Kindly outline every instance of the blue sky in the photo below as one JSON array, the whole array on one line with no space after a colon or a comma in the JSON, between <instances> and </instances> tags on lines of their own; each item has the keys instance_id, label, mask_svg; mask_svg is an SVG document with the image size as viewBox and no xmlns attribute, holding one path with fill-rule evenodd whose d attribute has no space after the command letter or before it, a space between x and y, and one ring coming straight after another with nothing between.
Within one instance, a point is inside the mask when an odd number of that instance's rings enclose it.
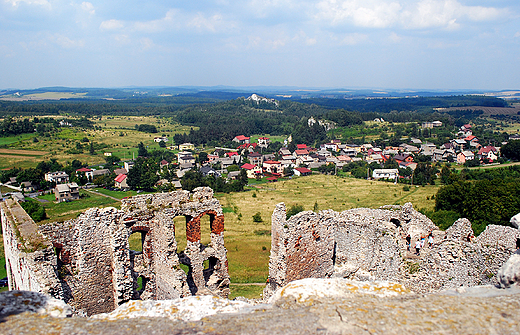
<instances>
[{"instance_id":1,"label":"blue sky","mask_svg":"<svg viewBox=\"0 0 520 335\"><path fill-rule=\"evenodd\" d=\"M247 86L353 87L410 89L480 89L487 90L520 89L520 2L516 0L261 0L136 1L132 0L86 1L76 0L0 0L0 88L33 88L45 86L91 87L212 85Z\"/></svg>"}]
</instances>

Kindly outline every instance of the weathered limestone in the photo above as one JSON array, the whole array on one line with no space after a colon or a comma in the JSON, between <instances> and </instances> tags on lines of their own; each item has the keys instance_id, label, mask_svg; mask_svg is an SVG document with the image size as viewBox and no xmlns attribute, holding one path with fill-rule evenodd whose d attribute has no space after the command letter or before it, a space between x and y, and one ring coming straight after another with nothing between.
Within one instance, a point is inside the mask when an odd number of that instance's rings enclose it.
<instances>
[{"instance_id":1,"label":"weathered limestone","mask_svg":"<svg viewBox=\"0 0 520 335\"><path fill-rule=\"evenodd\" d=\"M497 272L516 249L516 242L520 237L520 231L509 227L490 225L478 238L474 237L470 222L466 219L459 219L445 232L440 231L427 217L418 212L409 203L402 206L384 206L379 209L358 208L339 213L329 210L317 213L303 212L285 220L285 206L281 204L277 205L272 217L272 244L269 268L269 282L264 291L264 299L268 298L279 288L293 280L308 278L324 278L335 277L359 280L382 280L396 282L417 293L426 293L455 288L462 286L498 285ZM434 238L433 245L429 246L427 240L419 255L415 255L415 242L431 233ZM408 251L406 236L410 236L411 247Z\"/></svg>"},{"instance_id":2,"label":"weathered limestone","mask_svg":"<svg viewBox=\"0 0 520 335\"><path fill-rule=\"evenodd\" d=\"M293 282L282 288L272 299L271 303L253 306L243 303L211 297L190 297L166 301L131 301L121 306L114 312L89 318L56 318L34 313L25 313L6 316L0 308L0 334L29 334L33 335L55 333L114 335L125 334L257 334L275 335L296 334L466 334L520 334L520 315L516 312L520 307L520 288L499 289L492 287L476 287L429 294L413 294L397 283L381 282L357 282L341 278L321 279L312 278Z\"/></svg>"},{"instance_id":3,"label":"weathered limestone","mask_svg":"<svg viewBox=\"0 0 520 335\"><path fill-rule=\"evenodd\" d=\"M224 219L221 206L210 188L196 188L193 193L182 191L158 194L142 195L122 200L121 211L114 208L90 208L76 219L60 223L52 223L41 226L34 233L45 245L47 249L27 254L32 257L45 251L47 275L37 277L30 286L20 275L9 275L14 288L47 293L90 315L109 312L125 302L137 299L150 300L172 299L194 295L210 294L225 297L229 294L229 282L228 267L223 237ZM18 265L21 252L12 218L13 210L4 204L2 208L2 224L6 226L4 237L6 248L6 257L11 265L15 263L25 273L29 267L24 264ZM178 255L174 220L178 216L186 217L187 249ZM201 245L200 218L205 215L210 216L211 241L210 245ZM129 237L134 233L141 233L142 251L130 250ZM40 256L34 263L36 269L45 260ZM180 267L181 263L189 267L187 275ZM138 290L138 281L142 281L142 289ZM210 266L204 270L205 260ZM12 208L18 208L19 204L13 204Z\"/></svg>"},{"instance_id":4,"label":"weathered limestone","mask_svg":"<svg viewBox=\"0 0 520 335\"><path fill-rule=\"evenodd\" d=\"M25 312L30 312L53 317L71 317L73 314L73 309L62 300L55 299L47 295L35 292L29 291L11 290L13 291L2 292L0 296L0 318Z\"/></svg>"},{"instance_id":5,"label":"weathered limestone","mask_svg":"<svg viewBox=\"0 0 520 335\"><path fill-rule=\"evenodd\" d=\"M518 285L520 282L520 250L517 250L501 268L498 274L499 281L502 288L507 288L514 284Z\"/></svg>"},{"instance_id":6,"label":"weathered limestone","mask_svg":"<svg viewBox=\"0 0 520 335\"><path fill-rule=\"evenodd\" d=\"M6 264L7 275L10 290L24 290L44 293L58 299L64 299L64 293L56 272L56 260L52 246L48 241L44 240L38 232L38 227L30 217L16 201L10 199L0 203L0 207Z\"/></svg>"}]
</instances>

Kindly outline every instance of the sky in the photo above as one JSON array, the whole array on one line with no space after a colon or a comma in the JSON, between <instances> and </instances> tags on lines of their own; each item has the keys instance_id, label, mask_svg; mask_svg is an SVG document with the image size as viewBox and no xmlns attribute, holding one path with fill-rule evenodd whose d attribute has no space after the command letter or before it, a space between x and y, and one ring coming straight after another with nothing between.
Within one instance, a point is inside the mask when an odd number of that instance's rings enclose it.
<instances>
[{"instance_id":1,"label":"sky","mask_svg":"<svg viewBox=\"0 0 520 335\"><path fill-rule=\"evenodd\" d=\"M91 87L162 86L285 86L333 88L455 89L497 90L520 89L520 0L242 0L148 1L125 0L91 1L71 0L0 0L0 89L14 88L23 89L51 86Z\"/></svg>"}]
</instances>

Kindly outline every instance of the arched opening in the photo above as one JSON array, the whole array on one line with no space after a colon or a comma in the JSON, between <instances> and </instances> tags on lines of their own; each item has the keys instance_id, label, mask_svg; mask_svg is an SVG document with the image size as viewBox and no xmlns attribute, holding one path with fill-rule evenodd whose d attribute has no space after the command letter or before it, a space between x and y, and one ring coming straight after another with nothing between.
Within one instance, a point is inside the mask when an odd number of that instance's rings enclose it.
<instances>
[{"instance_id":1,"label":"arched opening","mask_svg":"<svg viewBox=\"0 0 520 335\"><path fill-rule=\"evenodd\" d=\"M204 264L204 268L203 273L205 281L208 282L211 276L214 272L216 270L220 269L221 265L219 260L218 259L218 258L212 256L205 260L203 264Z\"/></svg>"},{"instance_id":2,"label":"arched opening","mask_svg":"<svg viewBox=\"0 0 520 335\"><path fill-rule=\"evenodd\" d=\"M183 252L186 248L187 243L186 230L187 222L192 218L188 216L178 216L174 218L175 230L175 238L177 246L177 253Z\"/></svg>"},{"instance_id":3,"label":"arched opening","mask_svg":"<svg viewBox=\"0 0 520 335\"><path fill-rule=\"evenodd\" d=\"M142 253L143 251L143 246L146 235L146 231L134 231L129 237L129 249L136 252L137 253Z\"/></svg>"},{"instance_id":4,"label":"arched opening","mask_svg":"<svg viewBox=\"0 0 520 335\"><path fill-rule=\"evenodd\" d=\"M212 219L213 219L211 214L205 214L207 215L203 215L200 219L201 233L201 244L203 245L207 245L211 243L211 223Z\"/></svg>"},{"instance_id":5,"label":"arched opening","mask_svg":"<svg viewBox=\"0 0 520 335\"><path fill-rule=\"evenodd\" d=\"M56 243L55 245L54 243L54 252L56 256L56 267L59 279L64 279L65 277L68 273L66 266L65 268L65 263L63 260L63 246L60 244Z\"/></svg>"},{"instance_id":6,"label":"arched opening","mask_svg":"<svg viewBox=\"0 0 520 335\"><path fill-rule=\"evenodd\" d=\"M148 283L150 279L142 275L141 275L136 278L136 279L134 283L134 292L132 300L140 300L142 295L145 291Z\"/></svg>"}]
</instances>

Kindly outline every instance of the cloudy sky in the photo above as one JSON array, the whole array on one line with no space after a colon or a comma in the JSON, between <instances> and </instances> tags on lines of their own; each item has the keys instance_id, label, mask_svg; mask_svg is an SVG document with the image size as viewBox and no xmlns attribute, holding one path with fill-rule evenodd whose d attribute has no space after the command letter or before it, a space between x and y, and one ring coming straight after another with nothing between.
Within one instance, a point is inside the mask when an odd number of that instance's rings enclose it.
<instances>
[{"instance_id":1,"label":"cloudy sky","mask_svg":"<svg viewBox=\"0 0 520 335\"><path fill-rule=\"evenodd\" d=\"M200 85L334 87L354 88L358 87L412 89L483 89L487 90L520 89L520 0L242 0L147 1L123 0L0 0L0 89L51 86L95 87Z\"/></svg>"}]
</instances>

